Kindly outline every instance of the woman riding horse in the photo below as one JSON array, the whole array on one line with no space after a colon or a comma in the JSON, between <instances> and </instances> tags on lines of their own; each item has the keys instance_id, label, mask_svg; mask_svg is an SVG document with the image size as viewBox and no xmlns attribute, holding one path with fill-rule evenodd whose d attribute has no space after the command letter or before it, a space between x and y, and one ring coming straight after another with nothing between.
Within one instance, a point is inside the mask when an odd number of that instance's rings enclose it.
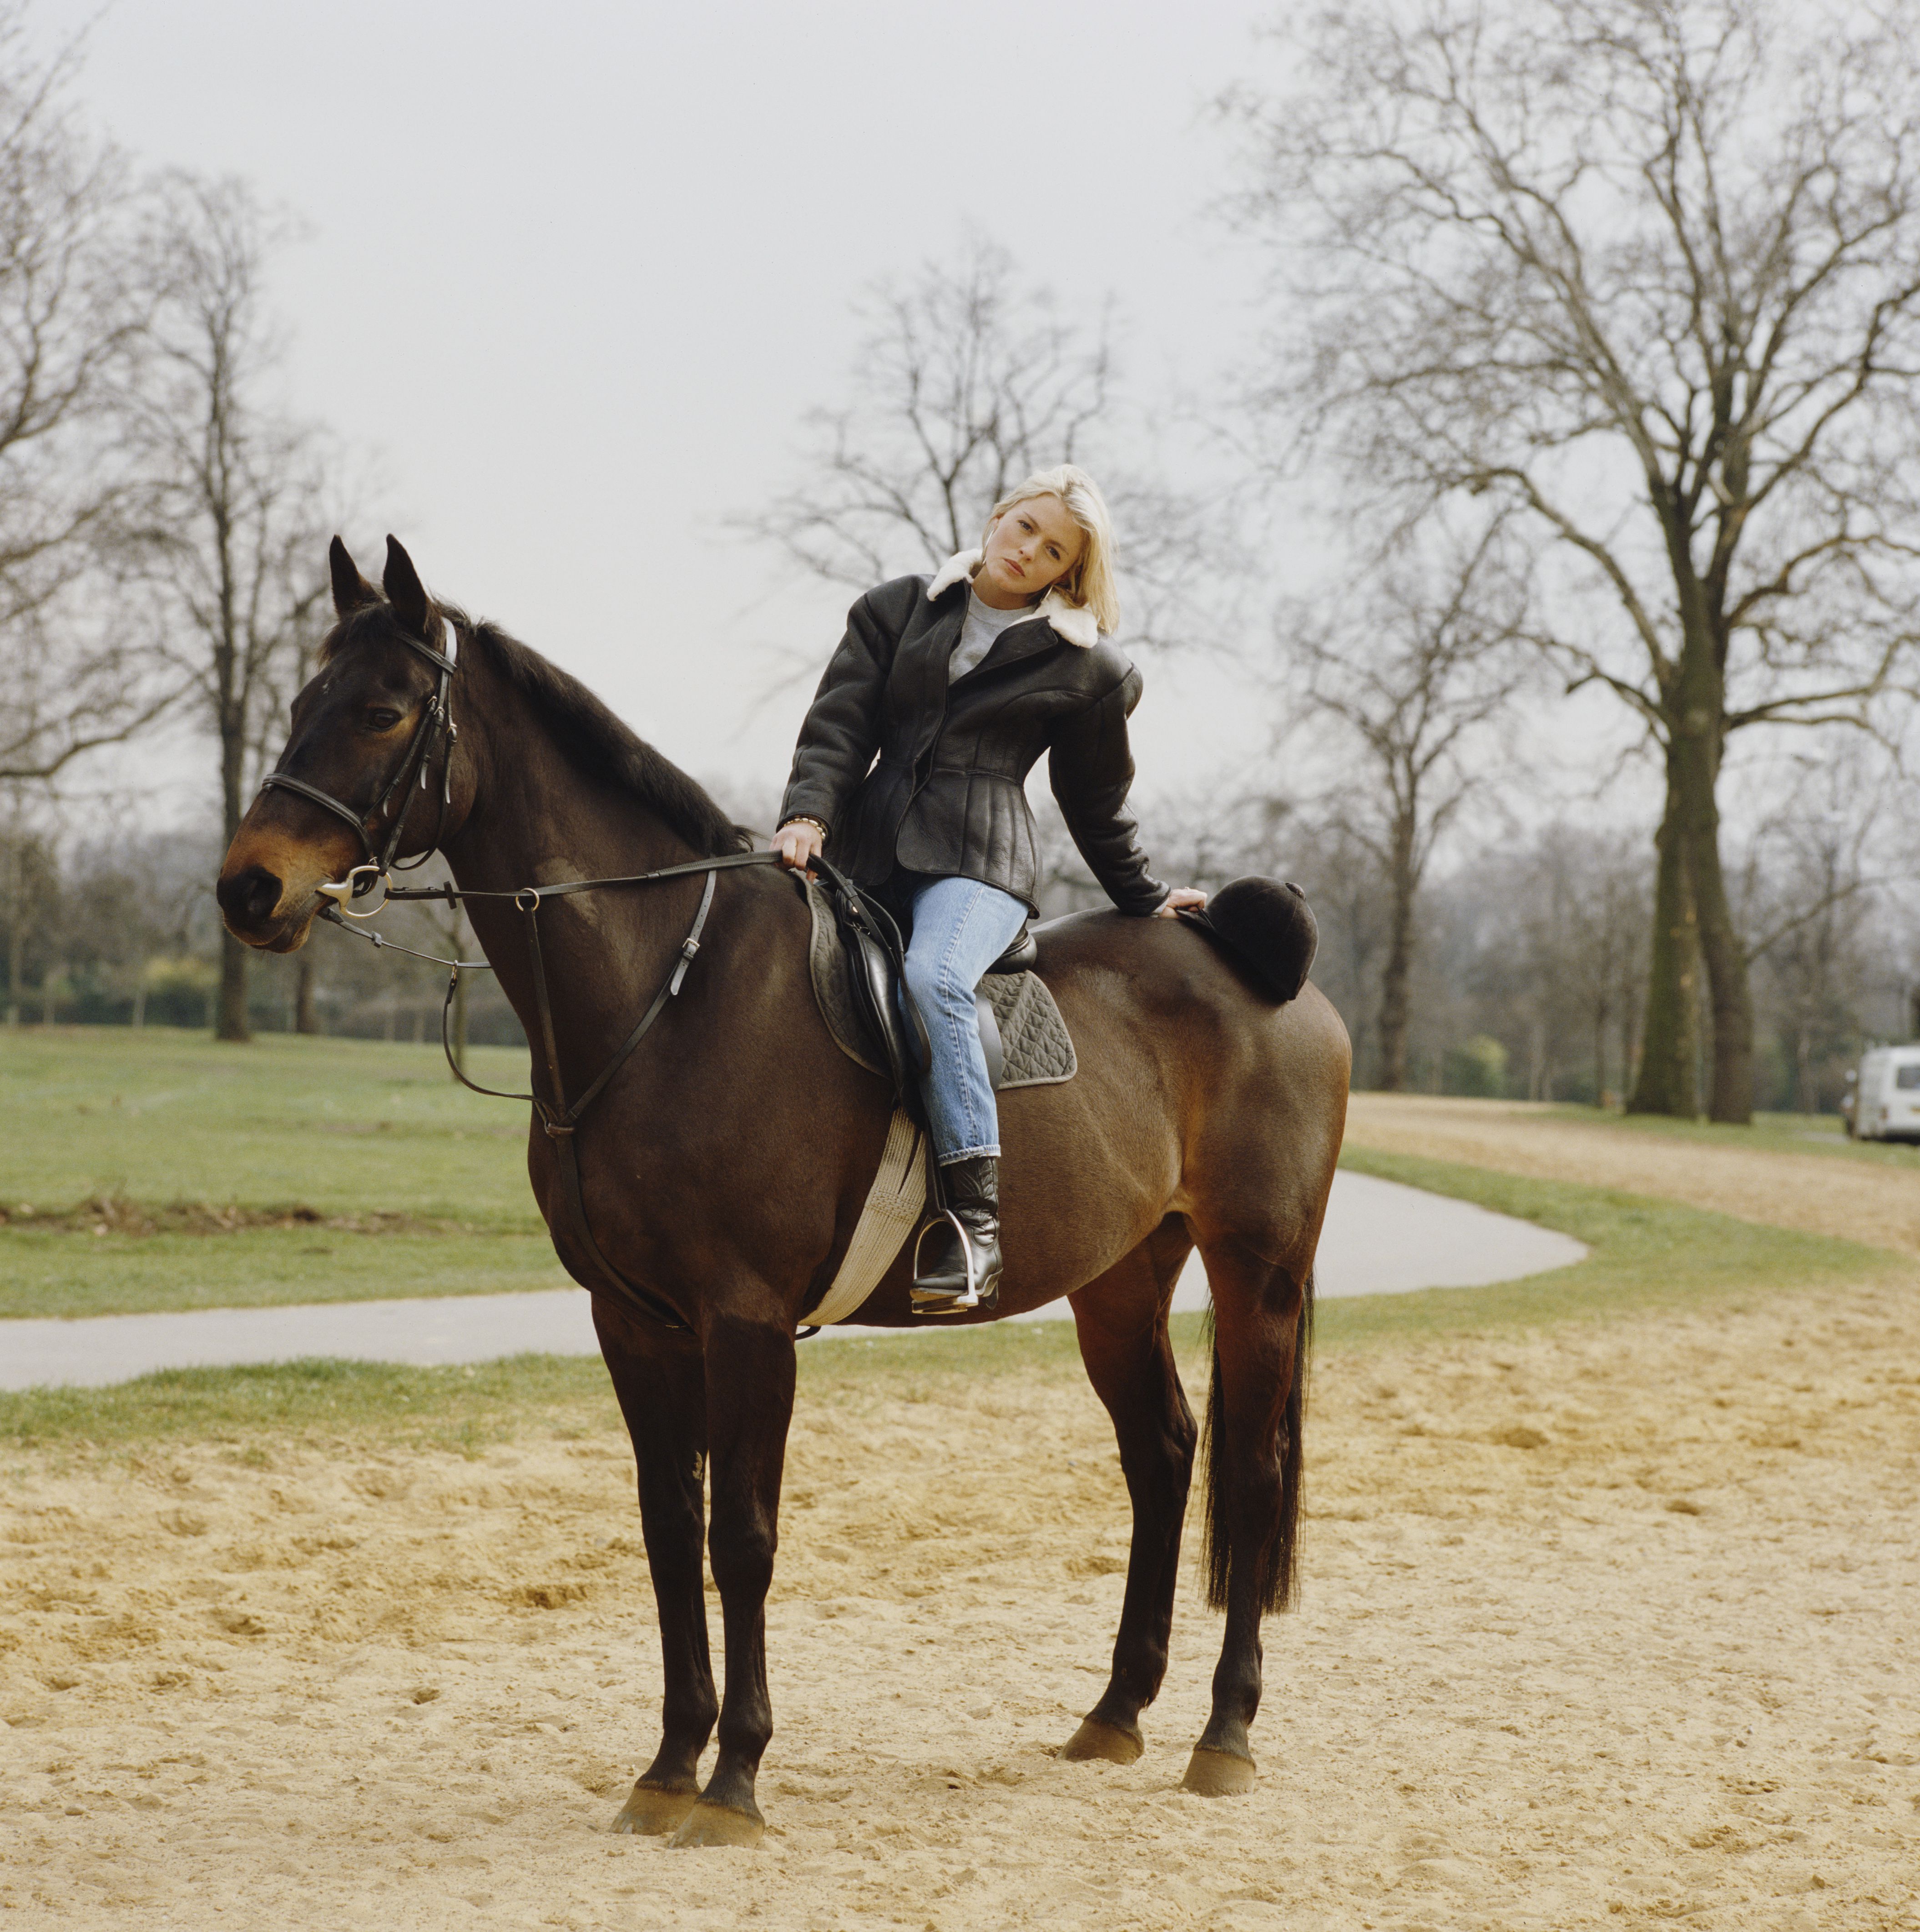
<instances>
[{"instance_id":1,"label":"woman riding horse","mask_svg":"<svg viewBox=\"0 0 1920 1932\"><path fill-rule=\"evenodd\" d=\"M286 751L230 846L218 890L228 928L252 947L290 952L361 878L438 848L536 1055L528 1172L562 1262L592 1292L594 1323L632 1440L664 1682L660 1743L614 1828L675 1833L679 1844L752 1844L762 1833L755 1780L772 1730L765 1645L800 1322L832 1282L858 1223L889 1128L884 1096L822 1021L807 968L808 910L703 790L538 652L433 600L397 542L376 590L336 538L331 557L336 623L295 706ZM1242 880L1214 896L1210 938L1100 910L1064 920L1048 934L1046 981L1078 1042L1077 1076L1029 1091L1005 1124L1020 1171L1007 1195L1012 1312L1069 1298L1090 1383L1112 1417L1135 1520L1108 1684L1059 1756L1132 1764L1145 1748L1139 1720L1163 1682L1197 1438L1168 1325L1175 1282L1196 1246L1204 1262L1216 1323L1204 1495L1208 1598L1227 1612L1210 1706L1184 1788L1216 1796L1251 1789L1264 1615L1289 1600L1298 1552L1312 1263L1341 1140L1350 1052L1338 1015L1306 978L1312 932L1303 900L1276 880ZM1139 683L1092 628L1109 594L1104 544L1088 553L1077 478L1060 474L1041 498L1022 496L994 524L981 604L1015 615L980 666L950 677L968 603L964 560L944 584L909 578L862 598L808 731L794 808L824 821L864 877L958 881L1030 902L1034 863L1019 778L1047 746L1083 849L1139 914L1166 902L1132 847L1123 722ZM894 1327L913 1318L903 1268L884 1279L862 1318ZM953 970L964 982L1010 936L1010 919L974 944L959 922ZM724 1700L710 1652L705 1552L724 1616ZM985 1112L945 1142L956 1151L998 1144Z\"/></svg>"},{"instance_id":2,"label":"woman riding horse","mask_svg":"<svg viewBox=\"0 0 1920 1932\"><path fill-rule=\"evenodd\" d=\"M910 926L906 982L926 1023L932 1057L924 1099L950 1214L930 1228L918 1255L912 1304L922 1315L994 1305L1000 1270L997 1107L976 1020L975 989L1036 911L1037 844L1024 781L1044 752L1052 788L1078 849L1115 905L1126 914L1166 916L1207 903L1204 892L1166 887L1150 874L1126 802L1133 773L1126 723L1142 692L1140 675L1108 640L1118 621L1109 513L1091 477L1070 464L1035 474L994 506L980 550L956 554L935 575L897 578L866 592L855 604L801 729L774 844L789 866L804 868L832 838L841 867Z\"/></svg>"}]
</instances>

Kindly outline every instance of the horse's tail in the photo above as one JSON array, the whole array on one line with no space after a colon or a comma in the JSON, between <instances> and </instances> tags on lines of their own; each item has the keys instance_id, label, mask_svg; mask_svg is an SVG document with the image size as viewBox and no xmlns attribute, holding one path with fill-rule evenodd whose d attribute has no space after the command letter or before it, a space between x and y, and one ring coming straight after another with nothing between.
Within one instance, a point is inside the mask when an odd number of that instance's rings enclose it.
<instances>
[{"instance_id":1,"label":"horse's tail","mask_svg":"<svg viewBox=\"0 0 1920 1932\"><path fill-rule=\"evenodd\" d=\"M1205 1321L1212 1360L1204 1435L1207 1492L1203 1553L1209 1606L1223 1610L1227 1606L1234 1568L1238 1563L1252 1561L1258 1564L1257 1598L1262 1614L1288 1609L1293 1604L1304 1474L1303 1429L1315 1303L1315 1282L1310 1273L1304 1284L1296 1334L1292 1377L1281 1424L1281 1477L1276 1513L1257 1552L1238 1550L1232 1534L1222 1388L1217 1342L1210 1306Z\"/></svg>"}]
</instances>

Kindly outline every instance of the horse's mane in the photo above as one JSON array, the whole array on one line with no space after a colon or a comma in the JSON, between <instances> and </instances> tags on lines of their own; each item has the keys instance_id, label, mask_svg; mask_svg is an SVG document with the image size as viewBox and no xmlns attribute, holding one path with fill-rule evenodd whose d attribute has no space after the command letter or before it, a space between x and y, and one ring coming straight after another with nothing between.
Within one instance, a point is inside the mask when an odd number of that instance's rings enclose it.
<instances>
[{"instance_id":1,"label":"horse's mane","mask_svg":"<svg viewBox=\"0 0 1920 1932\"><path fill-rule=\"evenodd\" d=\"M477 644L502 677L531 704L556 735L570 760L587 776L623 790L660 818L701 856L717 856L745 848L751 842L700 785L632 730L584 684L491 622L472 622L456 606L436 598L437 607L460 628L464 648ZM391 610L383 601L354 614L331 637L325 654L329 656L347 642L367 617Z\"/></svg>"}]
</instances>

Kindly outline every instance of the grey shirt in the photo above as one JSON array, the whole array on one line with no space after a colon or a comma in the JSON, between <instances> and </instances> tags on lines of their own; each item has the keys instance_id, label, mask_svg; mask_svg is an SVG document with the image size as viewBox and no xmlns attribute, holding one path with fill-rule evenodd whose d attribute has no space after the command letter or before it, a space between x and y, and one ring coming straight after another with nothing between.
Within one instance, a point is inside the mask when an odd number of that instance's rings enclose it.
<instances>
[{"instance_id":1,"label":"grey shirt","mask_svg":"<svg viewBox=\"0 0 1920 1932\"><path fill-rule=\"evenodd\" d=\"M983 660L1002 632L1016 623L1032 619L1036 614L1033 607L1024 605L1004 610L986 605L970 589L967 610L961 634L950 658L949 678L950 684L973 670Z\"/></svg>"}]
</instances>

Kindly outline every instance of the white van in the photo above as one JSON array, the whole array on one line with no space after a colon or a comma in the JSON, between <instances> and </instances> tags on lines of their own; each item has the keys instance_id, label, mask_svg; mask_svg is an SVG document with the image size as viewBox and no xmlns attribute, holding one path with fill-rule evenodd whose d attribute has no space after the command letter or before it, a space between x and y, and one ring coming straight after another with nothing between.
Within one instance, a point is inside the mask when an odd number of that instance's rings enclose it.
<instances>
[{"instance_id":1,"label":"white van","mask_svg":"<svg viewBox=\"0 0 1920 1932\"><path fill-rule=\"evenodd\" d=\"M1873 1048L1862 1056L1851 1097L1850 1126L1855 1137L1862 1139L1920 1139L1920 1045Z\"/></svg>"}]
</instances>

